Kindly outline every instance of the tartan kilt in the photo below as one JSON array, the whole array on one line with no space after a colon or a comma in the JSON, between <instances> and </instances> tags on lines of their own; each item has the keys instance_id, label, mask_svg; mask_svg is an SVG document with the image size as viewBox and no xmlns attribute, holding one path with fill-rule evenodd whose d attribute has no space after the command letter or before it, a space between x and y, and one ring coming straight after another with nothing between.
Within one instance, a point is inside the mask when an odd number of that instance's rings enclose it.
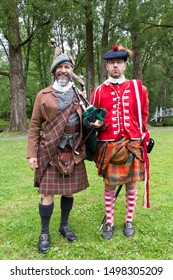
<instances>
[{"instance_id":1,"label":"tartan kilt","mask_svg":"<svg viewBox=\"0 0 173 280\"><path fill-rule=\"evenodd\" d=\"M71 176L63 176L58 170L55 166L48 165L48 166L42 178L39 188L38 192L41 194L48 195L71 195L75 193L79 192L87 188L89 185L86 172L84 161L82 161L76 165L74 170Z\"/></svg>"},{"instance_id":2,"label":"tartan kilt","mask_svg":"<svg viewBox=\"0 0 173 280\"><path fill-rule=\"evenodd\" d=\"M141 141L132 140L128 140L124 138L120 138L117 142L109 142L107 147L103 142L99 142L97 146L96 162L96 166L98 169L98 175L102 177L105 184L112 187L138 181L145 181L145 164L143 158L143 148L141 145ZM111 163L111 159L116 150L123 146L124 144L128 149L128 158L126 162L122 164L115 164Z\"/></svg>"},{"instance_id":3,"label":"tartan kilt","mask_svg":"<svg viewBox=\"0 0 173 280\"><path fill-rule=\"evenodd\" d=\"M113 186L126 184L131 182L144 181L145 176L144 163L133 155L133 154L129 152L128 157L128 159L125 164L117 165L115 165L111 163L109 163L107 169L105 173L104 179L104 183L107 185L112 187Z\"/></svg>"}]
</instances>

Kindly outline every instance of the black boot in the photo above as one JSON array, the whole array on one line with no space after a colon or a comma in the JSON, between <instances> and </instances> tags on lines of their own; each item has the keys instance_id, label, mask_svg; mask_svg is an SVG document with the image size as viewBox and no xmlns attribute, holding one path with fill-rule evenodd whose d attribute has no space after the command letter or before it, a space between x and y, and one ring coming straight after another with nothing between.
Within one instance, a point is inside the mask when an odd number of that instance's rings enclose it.
<instances>
[{"instance_id":1,"label":"black boot","mask_svg":"<svg viewBox=\"0 0 173 280\"><path fill-rule=\"evenodd\" d=\"M63 236L67 238L68 241L72 242L77 238L73 231L70 228L67 224L68 224L68 219L70 214L71 208L72 210L73 202L74 198L72 197L68 197L62 196L61 199L61 218L59 231Z\"/></svg>"},{"instance_id":2,"label":"black boot","mask_svg":"<svg viewBox=\"0 0 173 280\"><path fill-rule=\"evenodd\" d=\"M53 212L54 204L55 203L53 203L49 205L45 205L39 204L39 212L41 219L41 227L42 225L41 233L39 237L39 240L38 249L40 253L45 253L50 247L49 227L50 220Z\"/></svg>"}]
</instances>

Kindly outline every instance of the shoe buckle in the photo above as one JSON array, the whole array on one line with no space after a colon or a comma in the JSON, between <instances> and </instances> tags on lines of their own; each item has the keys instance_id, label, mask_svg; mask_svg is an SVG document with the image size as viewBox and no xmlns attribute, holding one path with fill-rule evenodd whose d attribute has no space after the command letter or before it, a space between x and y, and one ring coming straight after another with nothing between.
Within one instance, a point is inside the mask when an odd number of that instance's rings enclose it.
<instances>
[{"instance_id":1,"label":"shoe buckle","mask_svg":"<svg viewBox=\"0 0 173 280\"><path fill-rule=\"evenodd\" d=\"M110 225L106 225L104 232L105 231L111 231L112 229L112 227Z\"/></svg>"},{"instance_id":2,"label":"shoe buckle","mask_svg":"<svg viewBox=\"0 0 173 280\"><path fill-rule=\"evenodd\" d=\"M128 228L133 228L132 224L130 223L132 222L126 222L126 223L125 227Z\"/></svg>"},{"instance_id":3,"label":"shoe buckle","mask_svg":"<svg viewBox=\"0 0 173 280\"><path fill-rule=\"evenodd\" d=\"M48 240L48 235L46 234L41 234L40 239L41 241L45 241Z\"/></svg>"}]
</instances>

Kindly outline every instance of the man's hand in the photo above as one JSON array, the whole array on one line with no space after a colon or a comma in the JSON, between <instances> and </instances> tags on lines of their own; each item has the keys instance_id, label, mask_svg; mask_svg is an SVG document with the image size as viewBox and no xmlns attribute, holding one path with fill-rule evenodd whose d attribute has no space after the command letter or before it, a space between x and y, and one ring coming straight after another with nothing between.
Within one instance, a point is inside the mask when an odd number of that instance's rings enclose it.
<instances>
[{"instance_id":1,"label":"man's hand","mask_svg":"<svg viewBox=\"0 0 173 280\"><path fill-rule=\"evenodd\" d=\"M92 121L91 124L94 128L100 128L102 125L103 127L104 121L101 121L97 119L94 123Z\"/></svg>"},{"instance_id":2,"label":"man's hand","mask_svg":"<svg viewBox=\"0 0 173 280\"><path fill-rule=\"evenodd\" d=\"M29 166L34 172L38 166L37 162L37 158L30 158L28 160Z\"/></svg>"}]
</instances>

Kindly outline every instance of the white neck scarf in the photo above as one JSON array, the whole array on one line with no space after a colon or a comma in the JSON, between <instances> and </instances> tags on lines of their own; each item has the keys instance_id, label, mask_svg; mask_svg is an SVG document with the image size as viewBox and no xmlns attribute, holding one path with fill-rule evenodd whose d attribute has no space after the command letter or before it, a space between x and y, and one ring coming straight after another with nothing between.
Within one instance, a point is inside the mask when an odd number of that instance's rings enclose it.
<instances>
[{"instance_id":1,"label":"white neck scarf","mask_svg":"<svg viewBox=\"0 0 173 280\"><path fill-rule=\"evenodd\" d=\"M72 87L73 83L74 82L69 81L67 85L65 86L61 86L56 79L55 80L52 86L56 91L63 92L68 92L68 90Z\"/></svg>"},{"instance_id":2,"label":"white neck scarf","mask_svg":"<svg viewBox=\"0 0 173 280\"><path fill-rule=\"evenodd\" d=\"M113 78L109 76L108 79L109 82L115 84L121 84L125 82L125 79L126 81L124 74L121 78L117 79Z\"/></svg>"}]
</instances>

